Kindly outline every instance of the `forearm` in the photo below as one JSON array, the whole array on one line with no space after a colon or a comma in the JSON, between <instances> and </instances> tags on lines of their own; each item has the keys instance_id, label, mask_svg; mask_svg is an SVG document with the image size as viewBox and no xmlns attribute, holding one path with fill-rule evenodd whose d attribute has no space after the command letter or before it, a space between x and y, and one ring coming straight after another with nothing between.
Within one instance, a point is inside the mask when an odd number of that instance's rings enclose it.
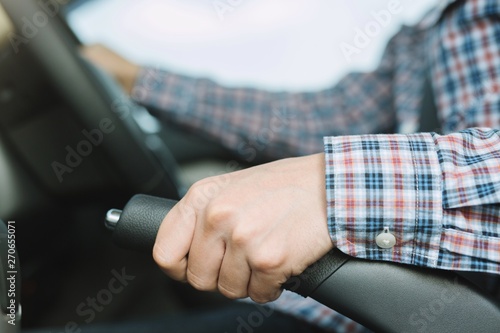
<instances>
[{"instance_id":1,"label":"forearm","mask_svg":"<svg viewBox=\"0 0 500 333\"><path fill-rule=\"evenodd\" d=\"M244 160L253 161L311 154L322 150L322 138L326 135L335 135L386 131L393 125L393 115L391 107L389 75L381 73L355 74L349 75L332 88L313 93L275 93L245 88L227 88L205 79L196 79L150 68L143 68L134 88L133 98L140 103L161 110L161 116L197 132L214 138L241 156ZM353 85L360 80L360 76L379 90L376 94L372 90L364 92L362 88L352 90Z\"/></svg>"}]
</instances>

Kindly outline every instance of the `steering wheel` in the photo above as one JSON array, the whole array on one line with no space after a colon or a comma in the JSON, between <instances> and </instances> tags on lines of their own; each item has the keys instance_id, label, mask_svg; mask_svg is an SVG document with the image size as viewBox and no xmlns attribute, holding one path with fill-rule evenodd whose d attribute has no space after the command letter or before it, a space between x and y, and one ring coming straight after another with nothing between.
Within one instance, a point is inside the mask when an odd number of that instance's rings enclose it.
<instances>
[{"instance_id":1,"label":"steering wheel","mask_svg":"<svg viewBox=\"0 0 500 333\"><path fill-rule=\"evenodd\" d=\"M132 102L115 83L84 60L79 53L80 44L60 14L62 7L58 1L48 2L42 7L38 1L0 0L15 29L10 36L12 58L32 57L44 71L50 83L43 83L48 92L52 88L65 102L64 106L39 112L45 116L44 126L37 138L13 134L12 125L6 121L0 124L3 133L8 133L12 142L46 187L57 194L75 193L82 190L97 179L107 182L112 181L112 186L126 189L127 193L143 192L178 198L180 194L180 186L177 180L177 166L168 149L160 138L161 127L154 123L155 119L143 108ZM51 116L47 113L56 113Z\"/></svg>"},{"instance_id":2,"label":"steering wheel","mask_svg":"<svg viewBox=\"0 0 500 333\"><path fill-rule=\"evenodd\" d=\"M129 192L146 193L177 199L181 193L176 174L176 164L158 136L159 129L141 123L147 111L131 102L115 84L109 81L81 58L78 52L79 43L59 15L52 15L39 6L39 1L0 0L14 26L17 40L14 57L31 57L36 60L49 78L53 88L70 106L47 111L40 115L29 115L39 119L43 116L43 129L30 139L28 129L39 129L35 124L17 132L9 125L22 123L25 118L0 119L0 127L47 188L60 194L81 190L87 182L91 182L102 169L109 169L118 175L100 174L101 178L114 177L114 185L125 187ZM315 299L377 331L453 331L462 330L498 332L500 325L500 308L497 303L470 284L453 273L388 263L371 262L350 258L335 250L303 275L291 280L285 287ZM140 248L149 248L159 225L147 226L154 214L153 224L161 221L169 206L150 198L138 197L124 214L136 204L141 208L129 220L132 226L122 221L120 229L115 231L126 245L135 241L143 242ZM91 159L100 167L91 171L82 165ZM72 126L67 132L78 135L70 137L54 135L66 130L60 126ZM60 10L58 2L54 0L51 11L55 14ZM446 292L446 299L452 293L456 297L449 303L440 297ZM421 311L433 312L432 317L425 317ZM59 169L54 169L54 161L60 162ZM147 206L156 201L159 205ZM127 220L125 215L120 220Z\"/></svg>"}]
</instances>

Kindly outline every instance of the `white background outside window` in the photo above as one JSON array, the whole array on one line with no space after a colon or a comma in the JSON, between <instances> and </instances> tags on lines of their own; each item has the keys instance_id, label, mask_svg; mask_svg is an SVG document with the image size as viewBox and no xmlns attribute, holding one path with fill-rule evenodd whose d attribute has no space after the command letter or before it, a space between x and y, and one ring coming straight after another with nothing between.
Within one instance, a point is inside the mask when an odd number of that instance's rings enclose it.
<instances>
[{"instance_id":1,"label":"white background outside window","mask_svg":"<svg viewBox=\"0 0 500 333\"><path fill-rule=\"evenodd\" d=\"M87 43L105 43L135 62L160 67L188 75L210 77L223 84L261 87L276 90L312 90L324 88L331 85L347 72L355 70L369 70L375 67L388 40L404 24L414 24L435 4L436 0L219 0L95 0L83 5L69 16L70 23L83 41ZM380 29L370 40L370 44L348 60L341 50L342 43L353 45L357 28L365 31L366 26L376 21L373 13L387 10L390 2L399 3L402 12L390 16L390 23ZM215 6L225 10L217 10Z\"/></svg>"}]
</instances>

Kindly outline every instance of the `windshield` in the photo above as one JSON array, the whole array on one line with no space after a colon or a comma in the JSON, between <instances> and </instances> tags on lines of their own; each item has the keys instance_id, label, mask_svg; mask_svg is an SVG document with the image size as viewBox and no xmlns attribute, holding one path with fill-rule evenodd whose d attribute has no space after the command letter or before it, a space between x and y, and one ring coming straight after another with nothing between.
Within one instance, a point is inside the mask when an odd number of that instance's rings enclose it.
<instances>
[{"instance_id":1,"label":"windshield","mask_svg":"<svg viewBox=\"0 0 500 333\"><path fill-rule=\"evenodd\" d=\"M208 76L222 83L232 85L247 85L276 90L308 90L319 89L329 86L348 72L355 70L369 70L375 67L388 40L403 24L412 24L418 21L437 0L414 1L410 0L293 0L211 1L149 0L96 0L84 2L68 14L69 22L83 42L106 44L135 62L159 67L194 76ZM347 59L340 46L344 43L353 45L358 29L364 31L368 23L381 21L381 27L357 53ZM397 9L390 16L377 18L377 14L389 10L388 5Z\"/></svg>"}]
</instances>

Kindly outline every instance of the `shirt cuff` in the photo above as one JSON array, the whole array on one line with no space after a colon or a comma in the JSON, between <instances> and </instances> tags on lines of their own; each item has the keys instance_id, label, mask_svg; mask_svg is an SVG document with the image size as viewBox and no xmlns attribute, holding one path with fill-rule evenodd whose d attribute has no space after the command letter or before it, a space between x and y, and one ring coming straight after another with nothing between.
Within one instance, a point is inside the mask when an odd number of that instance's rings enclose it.
<instances>
[{"instance_id":1,"label":"shirt cuff","mask_svg":"<svg viewBox=\"0 0 500 333\"><path fill-rule=\"evenodd\" d=\"M432 267L437 267L442 231L442 204L441 171L434 141L430 134L413 134L411 135L371 135L328 137L324 138L326 165L326 185L329 229L333 242L340 250L349 255L372 260L383 260ZM382 248L377 245L376 237L387 230L395 236L396 244L390 248Z\"/></svg>"}]
</instances>

